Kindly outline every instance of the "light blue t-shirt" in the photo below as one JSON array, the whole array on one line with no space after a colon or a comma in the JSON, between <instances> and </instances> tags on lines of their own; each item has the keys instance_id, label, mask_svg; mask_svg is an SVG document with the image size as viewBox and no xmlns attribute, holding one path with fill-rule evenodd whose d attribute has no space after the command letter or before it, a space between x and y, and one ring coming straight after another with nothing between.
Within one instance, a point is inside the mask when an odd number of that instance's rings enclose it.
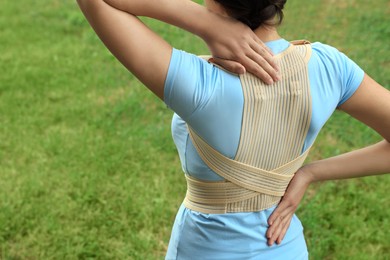
<instances>
[{"instance_id":1,"label":"light blue t-shirt","mask_svg":"<svg viewBox=\"0 0 390 260\"><path fill-rule=\"evenodd\" d=\"M197 178L212 181L218 181L223 179L211 170L201 159L195 149L187 132L186 123L190 125L195 131L213 147L229 158L234 158L237 151L240 135L243 107L243 93L239 77L218 68L194 55L174 49L172 56L165 84L164 95L164 102L175 112L172 122L172 133L180 158L183 170L187 174ZM275 207L258 212L218 214L205 214L187 209L182 205L179 210L175 221L167 254L166 259L307 259L308 255L300 221L295 215L288 231L281 245L267 247L265 234L268 227L267 220L272 213ZM308 63L311 95L312 101L312 115L310 128L301 151L306 150L314 141L318 133L335 109L351 97L363 80L364 73L354 62L334 48L321 43L312 43L312 55ZM268 42L267 46L276 54L281 53L289 47L290 43L283 39Z\"/></svg>"}]
</instances>

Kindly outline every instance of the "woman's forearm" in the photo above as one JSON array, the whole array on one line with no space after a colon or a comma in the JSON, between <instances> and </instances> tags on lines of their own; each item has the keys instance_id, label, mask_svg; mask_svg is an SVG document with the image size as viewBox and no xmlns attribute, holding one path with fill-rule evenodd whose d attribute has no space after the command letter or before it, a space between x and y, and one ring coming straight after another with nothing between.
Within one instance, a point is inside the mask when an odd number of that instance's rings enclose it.
<instances>
[{"instance_id":1,"label":"woman's forearm","mask_svg":"<svg viewBox=\"0 0 390 260\"><path fill-rule=\"evenodd\" d=\"M204 7L190 0L105 0L103 1L115 8L136 16L144 16L156 19L168 23L186 30L203 38L211 31L211 24L219 23L222 17L211 12Z\"/></svg>"},{"instance_id":2,"label":"woman's forearm","mask_svg":"<svg viewBox=\"0 0 390 260\"><path fill-rule=\"evenodd\" d=\"M384 139L382 142L354 151L337 156L326 159L313 162L306 165L300 170L304 173L308 174L311 182L330 180L354 178L381 174L390 173L390 143Z\"/></svg>"}]
</instances>

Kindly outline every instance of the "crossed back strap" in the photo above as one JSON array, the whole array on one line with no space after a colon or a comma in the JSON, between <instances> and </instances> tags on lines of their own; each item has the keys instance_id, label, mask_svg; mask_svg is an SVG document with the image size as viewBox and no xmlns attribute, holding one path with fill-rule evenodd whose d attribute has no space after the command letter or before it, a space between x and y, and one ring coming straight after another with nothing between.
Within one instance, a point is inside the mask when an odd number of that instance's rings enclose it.
<instances>
[{"instance_id":1,"label":"crossed back strap","mask_svg":"<svg viewBox=\"0 0 390 260\"><path fill-rule=\"evenodd\" d=\"M240 76L244 99L243 115L241 133L238 149L234 160L224 156L208 144L189 127L190 136L197 151L204 162L214 171L226 180L221 182L210 182L197 179L187 175L187 193L184 203L186 207L205 213L217 213L259 211L272 206L279 202L295 172L301 167L308 153L309 148L302 155L302 148L311 122L311 100L307 64L311 54L311 46L304 41L295 42L285 51L275 57L278 61L282 74L282 80L272 86L266 85L252 74L247 73Z\"/></svg>"}]
</instances>

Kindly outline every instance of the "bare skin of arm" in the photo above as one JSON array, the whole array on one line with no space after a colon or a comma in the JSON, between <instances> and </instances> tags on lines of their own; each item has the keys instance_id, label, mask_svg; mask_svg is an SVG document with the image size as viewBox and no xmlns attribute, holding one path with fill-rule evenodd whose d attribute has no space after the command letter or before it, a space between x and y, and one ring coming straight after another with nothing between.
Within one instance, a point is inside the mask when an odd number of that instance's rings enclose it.
<instances>
[{"instance_id":1,"label":"bare skin of arm","mask_svg":"<svg viewBox=\"0 0 390 260\"><path fill-rule=\"evenodd\" d=\"M267 232L268 244L281 243L286 233L291 221L293 215L302 199L307 188L312 182L343 179L369 176L390 173L390 91L380 85L366 74L363 81L353 96L338 108L349 114L375 130L385 139L376 144L354 151L337 156L313 162L302 167L296 174L290 183L286 192L282 200L268 220L270 226Z\"/></svg>"},{"instance_id":2,"label":"bare skin of arm","mask_svg":"<svg viewBox=\"0 0 390 260\"><path fill-rule=\"evenodd\" d=\"M245 68L261 78L266 82L271 83L278 79L276 67L272 57L263 44L249 28L237 21L216 14L209 11L204 7L188 0L104 0L77 0L78 4L89 22L102 41L118 60L146 86L160 98L163 99L163 90L172 50L170 45L138 19L137 16L146 16L160 20L182 28L199 36L208 44L213 55L225 61L225 67L233 72L240 73L245 72Z\"/></svg>"}]
</instances>

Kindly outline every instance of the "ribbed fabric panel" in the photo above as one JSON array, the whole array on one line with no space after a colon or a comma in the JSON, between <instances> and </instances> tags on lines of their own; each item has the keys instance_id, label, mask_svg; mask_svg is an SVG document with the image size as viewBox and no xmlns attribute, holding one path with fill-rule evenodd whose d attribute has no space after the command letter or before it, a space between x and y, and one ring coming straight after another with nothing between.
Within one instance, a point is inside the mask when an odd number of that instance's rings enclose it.
<instances>
[{"instance_id":1,"label":"ribbed fabric panel","mask_svg":"<svg viewBox=\"0 0 390 260\"><path fill-rule=\"evenodd\" d=\"M282 74L282 80L272 86L265 85L263 82L251 74L246 74L241 77L245 101L240 142L237 154L235 160L257 167L267 170L272 170L286 163L299 156L310 124L311 114L311 104L310 89L307 72L307 64L305 60L305 56L301 57L300 46L293 48L289 48L283 56L278 59Z\"/></svg>"},{"instance_id":2,"label":"ribbed fabric panel","mask_svg":"<svg viewBox=\"0 0 390 260\"><path fill-rule=\"evenodd\" d=\"M209 182L186 176L188 189L184 204L188 208L205 213L219 213L259 211L272 206L279 202L295 172L301 167L310 149L300 155L310 125L311 115L311 100L307 64L311 54L311 46L305 42L295 42L294 44L305 44L296 46L292 45L285 51L276 57L282 72L282 80L272 86L265 85L262 81L250 74L245 74L240 77L243 89L244 99L243 119L240 140L238 150L234 160L225 157L205 142L194 131L189 128L190 136L202 160L214 171L227 180L220 182Z\"/></svg>"}]
</instances>

